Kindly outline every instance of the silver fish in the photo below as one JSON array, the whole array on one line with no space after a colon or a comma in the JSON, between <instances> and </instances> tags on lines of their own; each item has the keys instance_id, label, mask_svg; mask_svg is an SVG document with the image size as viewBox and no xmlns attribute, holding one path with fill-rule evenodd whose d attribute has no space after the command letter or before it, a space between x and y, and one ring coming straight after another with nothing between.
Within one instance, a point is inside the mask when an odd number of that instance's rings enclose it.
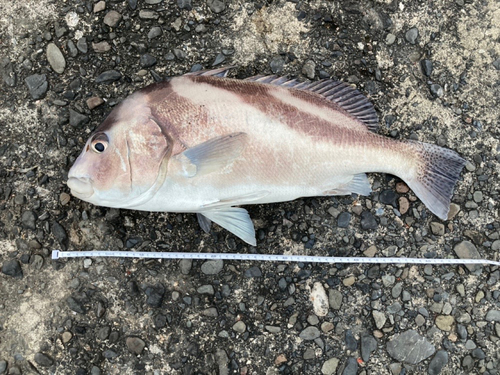
<instances>
[{"instance_id":1,"label":"silver fish","mask_svg":"<svg viewBox=\"0 0 500 375\"><path fill-rule=\"evenodd\" d=\"M208 232L213 221L250 244L256 245L255 230L247 211L238 206L288 201L301 197L355 194L368 195L372 191L365 172L386 172L401 178L436 216L446 221L453 190L465 162L456 152L433 145L414 141L401 141L377 135L378 119L372 104L357 90L341 82L330 80L307 82L273 76L259 76L241 80L226 78L228 68L191 73L148 86L128 97L116 107L90 137L80 155L70 170L67 183L74 196L96 205L137 210L196 213L202 229Z\"/></svg>"}]
</instances>

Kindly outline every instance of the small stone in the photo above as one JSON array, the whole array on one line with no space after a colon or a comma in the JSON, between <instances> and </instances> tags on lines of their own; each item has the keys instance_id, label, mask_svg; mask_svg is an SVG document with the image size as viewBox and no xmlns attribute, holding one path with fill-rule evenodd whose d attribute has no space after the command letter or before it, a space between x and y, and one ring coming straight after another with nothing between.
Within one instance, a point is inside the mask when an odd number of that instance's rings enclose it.
<instances>
[{"instance_id":1,"label":"small stone","mask_svg":"<svg viewBox=\"0 0 500 375\"><path fill-rule=\"evenodd\" d=\"M36 224L37 216L34 212L29 210L30 211L24 211L21 218L22 224L24 228L34 230L36 229Z\"/></svg>"},{"instance_id":2,"label":"small stone","mask_svg":"<svg viewBox=\"0 0 500 375\"><path fill-rule=\"evenodd\" d=\"M17 75L14 70L13 65L9 58L5 57L1 60L0 65L0 69L3 81L4 81L6 85L12 87L16 86L17 82Z\"/></svg>"},{"instance_id":3,"label":"small stone","mask_svg":"<svg viewBox=\"0 0 500 375\"><path fill-rule=\"evenodd\" d=\"M307 78L312 79L314 79L315 75L315 70L316 64L311 60L307 60L302 69L302 74L304 74Z\"/></svg>"},{"instance_id":4,"label":"small stone","mask_svg":"<svg viewBox=\"0 0 500 375\"><path fill-rule=\"evenodd\" d=\"M234 331L240 333L240 334L245 332L246 330L246 325L243 321L239 321L235 323L232 328Z\"/></svg>"},{"instance_id":5,"label":"small stone","mask_svg":"<svg viewBox=\"0 0 500 375\"><path fill-rule=\"evenodd\" d=\"M40 352L35 354L34 359L37 364L43 367L49 367L53 364L53 360L47 355L43 353Z\"/></svg>"},{"instance_id":6,"label":"small stone","mask_svg":"<svg viewBox=\"0 0 500 375\"><path fill-rule=\"evenodd\" d=\"M7 366L7 362L3 360L0 360L0 374L4 374L5 370L6 372Z\"/></svg>"},{"instance_id":7,"label":"small stone","mask_svg":"<svg viewBox=\"0 0 500 375\"><path fill-rule=\"evenodd\" d=\"M162 35L162 31L161 27L157 26L153 27L152 27L150 31L148 33L148 39L153 39Z\"/></svg>"},{"instance_id":8,"label":"small stone","mask_svg":"<svg viewBox=\"0 0 500 375\"><path fill-rule=\"evenodd\" d=\"M400 213L403 215L407 213L409 209L410 204L407 198L405 197L401 197L398 199L399 209Z\"/></svg>"},{"instance_id":9,"label":"small stone","mask_svg":"<svg viewBox=\"0 0 500 375\"><path fill-rule=\"evenodd\" d=\"M444 331L448 332L452 330L452 327L454 323L454 318L453 316L445 315L439 315L436 319L435 323L438 328Z\"/></svg>"},{"instance_id":10,"label":"small stone","mask_svg":"<svg viewBox=\"0 0 500 375\"><path fill-rule=\"evenodd\" d=\"M435 97L441 98L444 94L444 91L441 85L437 84L431 84L429 87L431 94Z\"/></svg>"},{"instance_id":11,"label":"small stone","mask_svg":"<svg viewBox=\"0 0 500 375\"><path fill-rule=\"evenodd\" d=\"M408 330L393 337L387 344L387 351L390 356L398 361L410 364L416 364L432 355L435 351L435 347L426 339L413 330Z\"/></svg>"},{"instance_id":12,"label":"small stone","mask_svg":"<svg viewBox=\"0 0 500 375\"><path fill-rule=\"evenodd\" d=\"M465 348L468 350L472 350L476 348L478 346L474 343L475 342L471 340L467 340L465 344Z\"/></svg>"},{"instance_id":13,"label":"small stone","mask_svg":"<svg viewBox=\"0 0 500 375\"><path fill-rule=\"evenodd\" d=\"M118 80L122 77L121 73L115 70L109 70L100 74L95 80L95 82L99 84L102 83L107 84Z\"/></svg>"},{"instance_id":14,"label":"small stone","mask_svg":"<svg viewBox=\"0 0 500 375\"><path fill-rule=\"evenodd\" d=\"M64 57L62 53L58 47L53 43L49 43L46 51L47 59L50 65L55 72L60 74L63 73L66 66L66 62Z\"/></svg>"},{"instance_id":15,"label":"small stone","mask_svg":"<svg viewBox=\"0 0 500 375\"><path fill-rule=\"evenodd\" d=\"M378 224L374 216L371 212L365 211L361 213L361 228L364 230L373 230L377 228Z\"/></svg>"},{"instance_id":16,"label":"small stone","mask_svg":"<svg viewBox=\"0 0 500 375\"><path fill-rule=\"evenodd\" d=\"M377 348L377 341L373 336L366 334L365 334L361 336L361 356L364 362L368 362L370 358L372 352L374 352Z\"/></svg>"},{"instance_id":17,"label":"small stone","mask_svg":"<svg viewBox=\"0 0 500 375\"><path fill-rule=\"evenodd\" d=\"M475 246L472 242L468 241L462 241L454 247L454 251L460 259L480 259L480 255ZM481 268L481 265L469 264L470 265L465 265L470 272L474 271Z\"/></svg>"},{"instance_id":18,"label":"small stone","mask_svg":"<svg viewBox=\"0 0 500 375\"><path fill-rule=\"evenodd\" d=\"M480 303L480 302L484 297L485 295L483 291L481 290L480 289L476 295L475 299L476 303Z\"/></svg>"},{"instance_id":19,"label":"small stone","mask_svg":"<svg viewBox=\"0 0 500 375\"><path fill-rule=\"evenodd\" d=\"M150 286L146 288L145 293L147 297L146 302L149 305L153 307L161 307L163 300L165 292L165 288L161 285L159 284L155 286Z\"/></svg>"},{"instance_id":20,"label":"small stone","mask_svg":"<svg viewBox=\"0 0 500 375\"><path fill-rule=\"evenodd\" d=\"M277 356L274 362L276 366L280 366L282 364L287 362L287 359L285 355L283 354L281 354Z\"/></svg>"},{"instance_id":21,"label":"small stone","mask_svg":"<svg viewBox=\"0 0 500 375\"><path fill-rule=\"evenodd\" d=\"M432 73L433 67L432 61L427 59L424 59L420 61L420 65L423 73L424 73L425 76L430 77Z\"/></svg>"},{"instance_id":22,"label":"small stone","mask_svg":"<svg viewBox=\"0 0 500 375\"><path fill-rule=\"evenodd\" d=\"M448 361L448 354L447 352L443 350L439 350L429 363L428 372L429 375L436 375L440 374L443 368L447 365Z\"/></svg>"},{"instance_id":23,"label":"small stone","mask_svg":"<svg viewBox=\"0 0 500 375\"><path fill-rule=\"evenodd\" d=\"M375 325L378 329L382 329L383 328L385 324L387 319L384 313L376 310L373 310L372 315L374 319L375 323Z\"/></svg>"},{"instance_id":24,"label":"small stone","mask_svg":"<svg viewBox=\"0 0 500 375\"><path fill-rule=\"evenodd\" d=\"M309 326L300 332L299 337L307 341L314 340L320 337L320 332L318 328L313 326Z\"/></svg>"},{"instance_id":25,"label":"small stone","mask_svg":"<svg viewBox=\"0 0 500 375\"><path fill-rule=\"evenodd\" d=\"M17 260L13 259L6 261L3 264L2 269L2 273L9 276L16 278L22 278L23 276L23 272L20 264Z\"/></svg>"},{"instance_id":26,"label":"small stone","mask_svg":"<svg viewBox=\"0 0 500 375\"><path fill-rule=\"evenodd\" d=\"M314 313L318 316L327 316L329 309L329 300L326 294L326 292L321 282L315 282L310 295L310 299L312 300Z\"/></svg>"},{"instance_id":27,"label":"small stone","mask_svg":"<svg viewBox=\"0 0 500 375\"><path fill-rule=\"evenodd\" d=\"M155 11L148 9L141 9L139 12L139 18L148 20L149 19L157 19L159 18L159 14Z\"/></svg>"},{"instance_id":28,"label":"small stone","mask_svg":"<svg viewBox=\"0 0 500 375\"><path fill-rule=\"evenodd\" d=\"M150 67L155 65L157 61L155 57L149 54L145 54L140 56L140 63L141 67L145 68Z\"/></svg>"},{"instance_id":29,"label":"small stone","mask_svg":"<svg viewBox=\"0 0 500 375\"><path fill-rule=\"evenodd\" d=\"M223 261L221 260L208 260L202 264L201 269L202 272L207 275L215 275L222 271L223 267Z\"/></svg>"},{"instance_id":30,"label":"small stone","mask_svg":"<svg viewBox=\"0 0 500 375\"><path fill-rule=\"evenodd\" d=\"M102 0L94 4L93 11L95 13L97 13L101 11L105 10L106 6L106 5L105 1L102 1Z\"/></svg>"},{"instance_id":31,"label":"small stone","mask_svg":"<svg viewBox=\"0 0 500 375\"><path fill-rule=\"evenodd\" d=\"M475 191L473 194L473 199L476 203L480 203L483 199L483 193L480 191Z\"/></svg>"},{"instance_id":32,"label":"small stone","mask_svg":"<svg viewBox=\"0 0 500 375\"><path fill-rule=\"evenodd\" d=\"M277 326L274 326L266 325L265 328L268 332L273 333L277 333L281 332L281 328Z\"/></svg>"},{"instance_id":33,"label":"small stone","mask_svg":"<svg viewBox=\"0 0 500 375\"><path fill-rule=\"evenodd\" d=\"M336 371L339 363L339 359L335 358L331 358L329 359L323 363L321 370L322 374L327 375L331 375L335 374Z\"/></svg>"},{"instance_id":34,"label":"small stone","mask_svg":"<svg viewBox=\"0 0 500 375\"><path fill-rule=\"evenodd\" d=\"M115 358L119 355L117 353L112 350L108 349L109 350L105 350L102 355L103 355L104 358L111 359Z\"/></svg>"},{"instance_id":35,"label":"small stone","mask_svg":"<svg viewBox=\"0 0 500 375\"><path fill-rule=\"evenodd\" d=\"M392 190L385 190L380 193L379 198L380 202L387 205L391 205L395 208L397 207L396 204L397 197L396 193Z\"/></svg>"},{"instance_id":36,"label":"small stone","mask_svg":"<svg viewBox=\"0 0 500 375\"><path fill-rule=\"evenodd\" d=\"M270 63L270 67L273 74L278 74L282 72L285 63L284 59L280 56L279 55L273 57Z\"/></svg>"},{"instance_id":37,"label":"small stone","mask_svg":"<svg viewBox=\"0 0 500 375\"><path fill-rule=\"evenodd\" d=\"M489 310L485 318L487 321L494 322L500 322L500 310L496 310L492 309L493 310Z\"/></svg>"},{"instance_id":38,"label":"small stone","mask_svg":"<svg viewBox=\"0 0 500 375\"><path fill-rule=\"evenodd\" d=\"M92 47L95 52L98 53L103 53L108 52L111 48L110 44L106 41L102 41L98 43L92 43Z\"/></svg>"},{"instance_id":39,"label":"small stone","mask_svg":"<svg viewBox=\"0 0 500 375\"><path fill-rule=\"evenodd\" d=\"M409 187L405 184L407 183L402 182L398 182L396 185L396 192L400 193L401 194L405 194L409 192Z\"/></svg>"},{"instance_id":40,"label":"small stone","mask_svg":"<svg viewBox=\"0 0 500 375\"><path fill-rule=\"evenodd\" d=\"M473 358L480 359L480 360L485 358L486 356L485 352L480 348L477 348L473 350L472 353L471 352Z\"/></svg>"},{"instance_id":41,"label":"small stone","mask_svg":"<svg viewBox=\"0 0 500 375\"><path fill-rule=\"evenodd\" d=\"M141 339L137 337L127 337L126 341L126 345L129 351L134 354L139 355L141 354L145 347L145 342Z\"/></svg>"},{"instance_id":42,"label":"small stone","mask_svg":"<svg viewBox=\"0 0 500 375\"><path fill-rule=\"evenodd\" d=\"M451 203L450 205L450 209L448 215L447 220L452 220L457 214L460 210L460 206L454 203Z\"/></svg>"},{"instance_id":43,"label":"small stone","mask_svg":"<svg viewBox=\"0 0 500 375\"><path fill-rule=\"evenodd\" d=\"M355 276L350 276L344 279L343 280L343 284L346 286L352 286L356 280Z\"/></svg>"},{"instance_id":44,"label":"small stone","mask_svg":"<svg viewBox=\"0 0 500 375\"><path fill-rule=\"evenodd\" d=\"M431 222L430 225L431 230L434 235L438 235L440 236L444 235L445 231L445 228L443 224L438 222Z\"/></svg>"},{"instance_id":45,"label":"small stone","mask_svg":"<svg viewBox=\"0 0 500 375\"><path fill-rule=\"evenodd\" d=\"M334 324L330 322L323 322L321 325L321 330L325 333L327 333L333 330L334 328Z\"/></svg>"},{"instance_id":46,"label":"small stone","mask_svg":"<svg viewBox=\"0 0 500 375\"><path fill-rule=\"evenodd\" d=\"M418 314L415 319L415 321L416 325L420 327L424 325L426 320L425 319L421 314Z\"/></svg>"},{"instance_id":47,"label":"small stone","mask_svg":"<svg viewBox=\"0 0 500 375\"><path fill-rule=\"evenodd\" d=\"M390 33L388 35L387 33L386 39L386 41L385 39L387 45L391 45L395 43L396 39L396 36L394 34Z\"/></svg>"},{"instance_id":48,"label":"small stone","mask_svg":"<svg viewBox=\"0 0 500 375\"><path fill-rule=\"evenodd\" d=\"M215 293L214 289L212 285L203 285L198 288L197 291L200 294L205 294L214 295Z\"/></svg>"},{"instance_id":49,"label":"small stone","mask_svg":"<svg viewBox=\"0 0 500 375\"><path fill-rule=\"evenodd\" d=\"M218 312L216 308L215 307L211 307L202 311L202 315L209 317L216 317L218 316Z\"/></svg>"},{"instance_id":50,"label":"small stone","mask_svg":"<svg viewBox=\"0 0 500 375\"><path fill-rule=\"evenodd\" d=\"M36 100L44 97L48 89L48 83L45 75L33 74L24 79L32 98Z\"/></svg>"},{"instance_id":51,"label":"small stone","mask_svg":"<svg viewBox=\"0 0 500 375\"><path fill-rule=\"evenodd\" d=\"M382 282L384 286L385 287L389 287L394 284L395 280L396 279L394 275L386 275L382 276Z\"/></svg>"},{"instance_id":52,"label":"small stone","mask_svg":"<svg viewBox=\"0 0 500 375\"><path fill-rule=\"evenodd\" d=\"M122 18L122 15L116 11L114 10L110 10L105 16L103 22L110 27L116 27Z\"/></svg>"},{"instance_id":53,"label":"small stone","mask_svg":"<svg viewBox=\"0 0 500 375\"><path fill-rule=\"evenodd\" d=\"M219 53L216 57L212 65L212 66L216 66L219 65L225 61L226 59L225 55L223 53Z\"/></svg>"},{"instance_id":54,"label":"small stone","mask_svg":"<svg viewBox=\"0 0 500 375\"><path fill-rule=\"evenodd\" d=\"M495 68L495 69L500 70L500 58L497 58L492 64Z\"/></svg>"},{"instance_id":55,"label":"small stone","mask_svg":"<svg viewBox=\"0 0 500 375\"><path fill-rule=\"evenodd\" d=\"M69 124L74 127L79 127L89 122L89 117L83 114L81 114L72 109L69 109Z\"/></svg>"},{"instance_id":56,"label":"small stone","mask_svg":"<svg viewBox=\"0 0 500 375\"><path fill-rule=\"evenodd\" d=\"M80 314L85 314L86 312L86 310L82 304L77 300L72 297L68 297L66 301L68 305L68 306L71 310Z\"/></svg>"},{"instance_id":57,"label":"small stone","mask_svg":"<svg viewBox=\"0 0 500 375\"><path fill-rule=\"evenodd\" d=\"M415 27L414 27L410 29L405 33L405 38L407 42L408 42L411 44L416 44L416 43L419 33L418 29Z\"/></svg>"},{"instance_id":58,"label":"small stone","mask_svg":"<svg viewBox=\"0 0 500 375\"><path fill-rule=\"evenodd\" d=\"M255 278L260 277L262 276L262 272L259 267L255 266L253 266L245 271L244 275L248 278Z\"/></svg>"},{"instance_id":59,"label":"small stone","mask_svg":"<svg viewBox=\"0 0 500 375\"><path fill-rule=\"evenodd\" d=\"M223 2L219 0L208 0L207 3L211 11L217 14L220 13L225 10L226 6L225 6L224 2Z\"/></svg>"},{"instance_id":60,"label":"small stone","mask_svg":"<svg viewBox=\"0 0 500 375\"><path fill-rule=\"evenodd\" d=\"M61 335L62 341L65 344L69 342L72 338L73 336L71 332L67 331L66 331Z\"/></svg>"},{"instance_id":61,"label":"small stone","mask_svg":"<svg viewBox=\"0 0 500 375\"><path fill-rule=\"evenodd\" d=\"M179 266L182 274L186 275L189 274L190 271L192 267L192 260L188 259L183 259L179 262Z\"/></svg>"},{"instance_id":62,"label":"small stone","mask_svg":"<svg viewBox=\"0 0 500 375\"><path fill-rule=\"evenodd\" d=\"M358 371L358 363L355 357L349 357L347 360L345 367L342 373L342 375L356 375Z\"/></svg>"},{"instance_id":63,"label":"small stone","mask_svg":"<svg viewBox=\"0 0 500 375\"><path fill-rule=\"evenodd\" d=\"M346 228L349 226L351 218L351 214L347 212L342 212L337 218L337 226L340 228Z\"/></svg>"},{"instance_id":64,"label":"small stone","mask_svg":"<svg viewBox=\"0 0 500 375\"><path fill-rule=\"evenodd\" d=\"M178 7L181 9L191 10L192 8L191 0L177 0Z\"/></svg>"},{"instance_id":65,"label":"small stone","mask_svg":"<svg viewBox=\"0 0 500 375\"><path fill-rule=\"evenodd\" d=\"M89 98L86 101L87 107L91 110L103 104L104 102L105 101L101 98L96 96Z\"/></svg>"},{"instance_id":66,"label":"small stone","mask_svg":"<svg viewBox=\"0 0 500 375\"><path fill-rule=\"evenodd\" d=\"M179 49L174 49L173 51L176 58L180 60L184 60L185 59L187 55L186 54L183 50Z\"/></svg>"},{"instance_id":67,"label":"small stone","mask_svg":"<svg viewBox=\"0 0 500 375\"><path fill-rule=\"evenodd\" d=\"M87 41L85 37L81 37L77 42L77 49L84 54L86 54L88 51L88 46Z\"/></svg>"}]
</instances>

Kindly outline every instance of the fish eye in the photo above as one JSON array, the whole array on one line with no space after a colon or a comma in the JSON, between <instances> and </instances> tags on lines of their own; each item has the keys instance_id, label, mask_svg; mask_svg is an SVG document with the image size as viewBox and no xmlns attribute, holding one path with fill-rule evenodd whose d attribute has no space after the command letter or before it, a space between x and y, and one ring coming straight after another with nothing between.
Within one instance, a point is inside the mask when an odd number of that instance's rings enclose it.
<instances>
[{"instance_id":1,"label":"fish eye","mask_svg":"<svg viewBox=\"0 0 500 375\"><path fill-rule=\"evenodd\" d=\"M102 133L95 135L91 142L92 150L97 153L101 153L105 151L108 145L108 137L103 133Z\"/></svg>"}]
</instances>

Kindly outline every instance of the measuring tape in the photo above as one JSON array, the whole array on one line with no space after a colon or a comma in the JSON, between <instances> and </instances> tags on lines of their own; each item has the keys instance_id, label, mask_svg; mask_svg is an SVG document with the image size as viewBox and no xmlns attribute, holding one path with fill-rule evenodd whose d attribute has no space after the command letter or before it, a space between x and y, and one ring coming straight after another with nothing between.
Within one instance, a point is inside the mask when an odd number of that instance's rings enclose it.
<instances>
[{"instance_id":1,"label":"measuring tape","mask_svg":"<svg viewBox=\"0 0 500 375\"><path fill-rule=\"evenodd\" d=\"M361 264L403 264L458 265L468 265L475 264L500 266L500 261L495 261L483 259L438 259L389 257L385 258L365 257L334 257L322 256L258 254L224 253L201 253L179 252L146 252L124 251L105 251L101 250L93 251L68 251L52 250L52 259L86 257L106 257L129 258L145 258L174 260L183 259L223 260L264 261L319 263L338 263Z\"/></svg>"}]
</instances>

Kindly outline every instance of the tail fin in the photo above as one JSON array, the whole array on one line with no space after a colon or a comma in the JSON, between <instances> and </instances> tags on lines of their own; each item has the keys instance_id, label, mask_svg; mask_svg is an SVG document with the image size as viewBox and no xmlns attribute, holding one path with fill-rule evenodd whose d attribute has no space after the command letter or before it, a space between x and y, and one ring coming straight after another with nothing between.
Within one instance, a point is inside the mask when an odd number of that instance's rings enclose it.
<instances>
[{"instance_id":1,"label":"tail fin","mask_svg":"<svg viewBox=\"0 0 500 375\"><path fill-rule=\"evenodd\" d=\"M450 201L453 194L454 188L466 161L462 158L454 151L437 146L420 142L408 141L414 148L419 158L419 164L415 175L405 179L405 181L417 196L426 206L430 211L443 220L447 220L450 205Z\"/></svg>"}]
</instances>

